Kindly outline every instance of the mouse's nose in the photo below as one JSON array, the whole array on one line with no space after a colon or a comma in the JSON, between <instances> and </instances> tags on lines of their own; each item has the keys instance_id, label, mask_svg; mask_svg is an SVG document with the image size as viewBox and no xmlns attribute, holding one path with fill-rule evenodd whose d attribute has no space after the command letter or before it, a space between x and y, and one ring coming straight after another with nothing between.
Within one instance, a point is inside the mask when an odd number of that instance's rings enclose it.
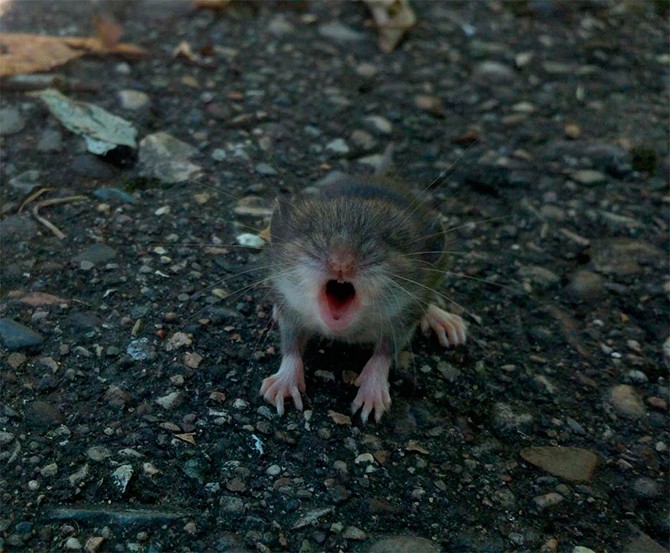
<instances>
[{"instance_id":1,"label":"mouse's nose","mask_svg":"<svg viewBox=\"0 0 670 553\"><path fill-rule=\"evenodd\" d=\"M338 282L342 282L351 280L354 271L355 259L352 253L341 248L333 248L328 258L328 268Z\"/></svg>"}]
</instances>

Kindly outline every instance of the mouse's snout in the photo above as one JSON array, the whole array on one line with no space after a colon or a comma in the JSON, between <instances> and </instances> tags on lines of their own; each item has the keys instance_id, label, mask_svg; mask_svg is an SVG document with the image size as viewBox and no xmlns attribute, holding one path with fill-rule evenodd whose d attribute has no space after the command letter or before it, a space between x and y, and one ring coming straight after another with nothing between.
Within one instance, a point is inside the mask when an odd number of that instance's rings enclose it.
<instances>
[{"instance_id":1,"label":"mouse's snout","mask_svg":"<svg viewBox=\"0 0 670 553\"><path fill-rule=\"evenodd\" d=\"M329 271L337 282L342 283L351 280L353 276L355 268L355 257L351 252L341 248L333 248L330 253L327 263Z\"/></svg>"}]
</instances>

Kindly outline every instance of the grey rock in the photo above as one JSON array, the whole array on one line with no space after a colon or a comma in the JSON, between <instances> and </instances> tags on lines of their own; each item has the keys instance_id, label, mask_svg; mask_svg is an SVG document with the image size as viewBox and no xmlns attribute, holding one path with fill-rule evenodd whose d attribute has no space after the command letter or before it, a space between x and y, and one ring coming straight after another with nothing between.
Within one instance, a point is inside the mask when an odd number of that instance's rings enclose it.
<instances>
[{"instance_id":1,"label":"grey rock","mask_svg":"<svg viewBox=\"0 0 670 553\"><path fill-rule=\"evenodd\" d=\"M160 397L155 402L162 407L167 410L173 409L177 407L183 403L184 397L183 392L177 391L171 393L164 396Z\"/></svg>"},{"instance_id":2,"label":"grey rock","mask_svg":"<svg viewBox=\"0 0 670 553\"><path fill-rule=\"evenodd\" d=\"M36 147L38 151L46 153L59 152L63 150L63 145L62 134L59 130L53 129L46 129L42 134L38 142Z\"/></svg>"},{"instance_id":3,"label":"grey rock","mask_svg":"<svg viewBox=\"0 0 670 553\"><path fill-rule=\"evenodd\" d=\"M622 415L629 418L639 418L645 415L646 411L644 404L634 389L628 385L618 385L611 388L608 395L608 400L617 412Z\"/></svg>"},{"instance_id":4,"label":"grey rock","mask_svg":"<svg viewBox=\"0 0 670 553\"><path fill-rule=\"evenodd\" d=\"M58 408L49 403L42 401L33 401L25 408L25 414L26 422L31 426L37 428L46 428L62 424L64 418L58 409Z\"/></svg>"},{"instance_id":5,"label":"grey rock","mask_svg":"<svg viewBox=\"0 0 670 553\"><path fill-rule=\"evenodd\" d=\"M533 418L531 414L526 412L515 411L510 404L499 402L493 406L493 416L492 421L493 427L497 430L499 434L506 435L514 434L517 432L527 431L531 426L533 422Z\"/></svg>"},{"instance_id":6,"label":"grey rock","mask_svg":"<svg viewBox=\"0 0 670 553\"><path fill-rule=\"evenodd\" d=\"M544 495L536 496L533 500L535 506L540 510L544 510L548 508L552 507L562 502L565 498L557 492L550 492Z\"/></svg>"},{"instance_id":7,"label":"grey rock","mask_svg":"<svg viewBox=\"0 0 670 553\"><path fill-rule=\"evenodd\" d=\"M576 182L583 185L588 186L592 186L606 182L606 176L599 171L588 169L584 170L580 170L570 173L570 178Z\"/></svg>"},{"instance_id":8,"label":"grey rock","mask_svg":"<svg viewBox=\"0 0 670 553\"><path fill-rule=\"evenodd\" d=\"M640 260L644 258L660 261L665 259L665 254L658 248L648 243L628 238L609 238L591 241L591 253L593 265L597 271L608 274L626 275L635 274L641 270Z\"/></svg>"},{"instance_id":9,"label":"grey rock","mask_svg":"<svg viewBox=\"0 0 670 553\"><path fill-rule=\"evenodd\" d=\"M383 135L387 135L391 134L393 130L393 126L391 122L387 119L381 116L375 115L370 115L365 118L364 121L367 127L371 130L379 134Z\"/></svg>"},{"instance_id":10,"label":"grey rock","mask_svg":"<svg viewBox=\"0 0 670 553\"><path fill-rule=\"evenodd\" d=\"M94 265L100 265L116 257L116 250L105 244L101 243L98 243L91 246L78 255L71 260L76 263L87 262L91 263Z\"/></svg>"},{"instance_id":11,"label":"grey rock","mask_svg":"<svg viewBox=\"0 0 670 553\"><path fill-rule=\"evenodd\" d=\"M350 152L350 149L345 140L341 138L337 138L326 145L326 150L339 155L344 155Z\"/></svg>"},{"instance_id":12,"label":"grey rock","mask_svg":"<svg viewBox=\"0 0 670 553\"><path fill-rule=\"evenodd\" d=\"M145 337L131 341L126 348L126 352L133 361L152 360L157 356L155 347L149 343L147 338Z\"/></svg>"},{"instance_id":13,"label":"grey rock","mask_svg":"<svg viewBox=\"0 0 670 553\"><path fill-rule=\"evenodd\" d=\"M125 492L134 472L132 465L128 464L123 464L116 468L111 475L112 481L115 486L122 496Z\"/></svg>"},{"instance_id":14,"label":"grey rock","mask_svg":"<svg viewBox=\"0 0 670 553\"><path fill-rule=\"evenodd\" d=\"M25 122L18 109L13 107L8 107L0 109L0 136L5 136L15 134L21 131L25 127Z\"/></svg>"},{"instance_id":15,"label":"grey rock","mask_svg":"<svg viewBox=\"0 0 670 553\"><path fill-rule=\"evenodd\" d=\"M119 102L122 108L131 111L139 111L148 108L150 103L149 96L141 91L127 89L118 91Z\"/></svg>"},{"instance_id":16,"label":"grey rock","mask_svg":"<svg viewBox=\"0 0 670 553\"><path fill-rule=\"evenodd\" d=\"M597 455L593 452L585 449L573 447L533 447L521 449L520 456L528 462L554 475L573 481L588 481L592 479L599 460Z\"/></svg>"},{"instance_id":17,"label":"grey rock","mask_svg":"<svg viewBox=\"0 0 670 553\"><path fill-rule=\"evenodd\" d=\"M227 495L223 495L220 499L220 504L223 512L229 515L234 516L240 516L244 514L245 510L245 505L242 499L238 497L234 496Z\"/></svg>"},{"instance_id":18,"label":"grey rock","mask_svg":"<svg viewBox=\"0 0 670 553\"><path fill-rule=\"evenodd\" d=\"M30 215L26 213L11 215L6 217L0 221L0 242L2 243L29 240L36 235L38 229L37 225Z\"/></svg>"},{"instance_id":19,"label":"grey rock","mask_svg":"<svg viewBox=\"0 0 670 553\"><path fill-rule=\"evenodd\" d=\"M260 174L268 176L275 176L278 174L276 169L267 163L260 163L256 165L255 170Z\"/></svg>"},{"instance_id":20,"label":"grey rock","mask_svg":"<svg viewBox=\"0 0 670 553\"><path fill-rule=\"evenodd\" d=\"M646 499L654 499L661 496L661 487L657 482L647 477L640 477L634 481L632 486L634 494L638 497Z\"/></svg>"},{"instance_id":21,"label":"grey rock","mask_svg":"<svg viewBox=\"0 0 670 553\"><path fill-rule=\"evenodd\" d=\"M29 170L24 172L23 172L9 180L9 187L22 194L27 195L40 185L41 173L37 170Z\"/></svg>"},{"instance_id":22,"label":"grey rock","mask_svg":"<svg viewBox=\"0 0 670 553\"><path fill-rule=\"evenodd\" d=\"M14 350L39 346L43 343L44 337L39 333L22 324L7 318L0 318L0 338L3 344L7 349Z\"/></svg>"},{"instance_id":23,"label":"grey rock","mask_svg":"<svg viewBox=\"0 0 670 553\"><path fill-rule=\"evenodd\" d=\"M522 278L527 278L540 289L548 289L557 285L560 280L557 275L544 267L533 265L527 265L529 266L524 266L519 269L519 273Z\"/></svg>"},{"instance_id":24,"label":"grey rock","mask_svg":"<svg viewBox=\"0 0 670 553\"><path fill-rule=\"evenodd\" d=\"M197 178L202 172L201 167L191 162L190 159L198 153L197 149L190 145L177 139L165 132L159 132L145 137L140 143L139 154L140 173L144 176L155 178L165 183L179 183Z\"/></svg>"},{"instance_id":25,"label":"grey rock","mask_svg":"<svg viewBox=\"0 0 670 553\"><path fill-rule=\"evenodd\" d=\"M192 515L192 513L186 511L150 509L120 509L111 507L109 508L84 508L55 508L45 511L46 519L59 521L74 520L101 524L112 523L123 525L142 524L159 525Z\"/></svg>"},{"instance_id":26,"label":"grey rock","mask_svg":"<svg viewBox=\"0 0 670 553\"><path fill-rule=\"evenodd\" d=\"M2 446L6 445L11 442L14 438L14 434L10 432L4 431L0 431L0 446Z\"/></svg>"},{"instance_id":27,"label":"grey rock","mask_svg":"<svg viewBox=\"0 0 670 553\"><path fill-rule=\"evenodd\" d=\"M272 18L268 26L268 30L275 36L280 37L293 33L296 27L286 19L283 15L279 14Z\"/></svg>"},{"instance_id":28,"label":"grey rock","mask_svg":"<svg viewBox=\"0 0 670 553\"><path fill-rule=\"evenodd\" d=\"M399 536L391 536L383 538L373 543L369 548L368 553L440 553L440 548L433 542L425 538L413 536L397 535Z\"/></svg>"},{"instance_id":29,"label":"grey rock","mask_svg":"<svg viewBox=\"0 0 670 553\"><path fill-rule=\"evenodd\" d=\"M599 275L590 271L583 270L575 273L571 276L567 289L568 293L576 299L588 301L598 299L603 296L605 291L603 278Z\"/></svg>"},{"instance_id":30,"label":"grey rock","mask_svg":"<svg viewBox=\"0 0 670 553\"><path fill-rule=\"evenodd\" d=\"M652 538L643 532L638 530L623 546L622 553L668 553L668 549L652 539Z\"/></svg>"},{"instance_id":31,"label":"grey rock","mask_svg":"<svg viewBox=\"0 0 670 553\"><path fill-rule=\"evenodd\" d=\"M132 397L130 394L118 386L112 385L107 390L104 395L104 399L110 406L117 407L122 407L131 401Z\"/></svg>"},{"instance_id":32,"label":"grey rock","mask_svg":"<svg viewBox=\"0 0 670 553\"><path fill-rule=\"evenodd\" d=\"M86 453L89 458L94 461L99 462L103 461L111 456L111 451L107 447L101 446L92 446L87 449Z\"/></svg>"},{"instance_id":33,"label":"grey rock","mask_svg":"<svg viewBox=\"0 0 670 553\"><path fill-rule=\"evenodd\" d=\"M365 40L366 36L365 34L354 30L338 22L333 22L320 25L318 29L319 34L324 37L338 42L345 43L355 42Z\"/></svg>"},{"instance_id":34,"label":"grey rock","mask_svg":"<svg viewBox=\"0 0 670 553\"><path fill-rule=\"evenodd\" d=\"M105 202L114 201L121 201L133 205L137 205L137 200L129 194L117 188L98 187L93 193L95 197Z\"/></svg>"},{"instance_id":35,"label":"grey rock","mask_svg":"<svg viewBox=\"0 0 670 553\"><path fill-rule=\"evenodd\" d=\"M512 67L495 61L483 61L474 68L473 77L476 81L489 84L497 84L506 83L514 79L516 74Z\"/></svg>"}]
</instances>

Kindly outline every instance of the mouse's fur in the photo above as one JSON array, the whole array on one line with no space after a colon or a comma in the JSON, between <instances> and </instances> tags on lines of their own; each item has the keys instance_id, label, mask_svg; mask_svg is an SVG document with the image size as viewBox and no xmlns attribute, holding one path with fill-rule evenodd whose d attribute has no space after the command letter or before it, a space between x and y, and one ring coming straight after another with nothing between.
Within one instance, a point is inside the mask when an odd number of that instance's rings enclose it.
<instances>
[{"instance_id":1,"label":"mouse's fur","mask_svg":"<svg viewBox=\"0 0 670 553\"><path fill-rule=\"evenodd\" d=\"M445 235L437 216L429 212L407 187L387 179L355 177L347 177L320 190L319 194L290 201L279 199L271 220L270 280L275 302L275 315L281 331L282 362L278 372L262 381L261 394L283 414L284 398L291 397L297 408L302 409L301 393L306 390L301 352L307 339L316 334L343 341L375 344L374 353L356 381L359 391L353 403L352 411L360 409L363 422L374 411L377 421L391 404L388 382L389 367L409 341L419 321L424 330L431 326L444 346L465 344L465 326L461 318L437 307L440 295L436 290L444 274L445 258L443 254Z\"/></svg>"}]
</instances>

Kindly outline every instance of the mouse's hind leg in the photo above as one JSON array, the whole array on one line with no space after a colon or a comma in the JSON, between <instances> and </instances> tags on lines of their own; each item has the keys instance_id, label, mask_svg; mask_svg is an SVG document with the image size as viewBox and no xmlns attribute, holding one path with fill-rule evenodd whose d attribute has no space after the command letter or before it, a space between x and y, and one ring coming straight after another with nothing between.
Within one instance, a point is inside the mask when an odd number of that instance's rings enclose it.
<instances>
[{"instance_id":1,"label":"mouse's hind leg","mask_svg":"<svg viewBox=\"0 0 670 553\"><path fill-rule=\"evenodd\" d=\"M434 304L430 304L427 309L421 321L421 328L425 334L431 328L435 333L441 345L445 347L463 345L466 343L466 325L462 318L459 316L444 310Z\"/></svg>"}]
</instances>

